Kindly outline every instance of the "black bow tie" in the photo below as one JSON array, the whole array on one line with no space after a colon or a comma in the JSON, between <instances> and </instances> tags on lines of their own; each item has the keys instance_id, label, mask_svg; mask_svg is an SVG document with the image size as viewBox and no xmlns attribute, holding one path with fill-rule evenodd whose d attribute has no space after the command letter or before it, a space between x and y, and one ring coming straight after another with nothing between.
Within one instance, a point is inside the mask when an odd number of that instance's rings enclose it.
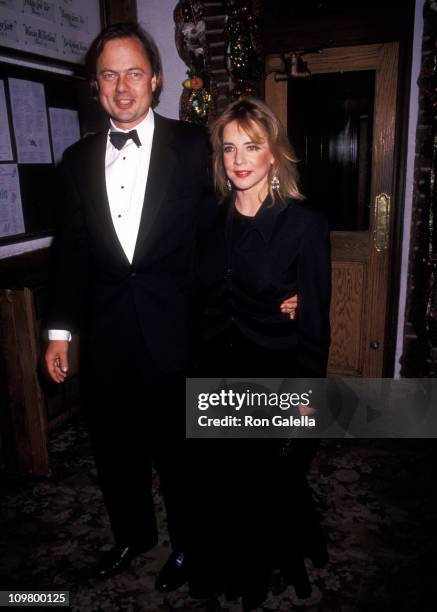
<instances>
[{"instance_id":1,"label":"black bow tie","mask_svg":"<svg viewBox=\"0 0 437 612\"><path fill-rule=\"evenodd\" d=\"M141 142L138 135L137 131L135 129L126 133L118 131L110 131L109 136L111 142L113 146L119 150L121 150L127 141L130 139L139 147L141 146Z\"/></svg>"}]
</instances>

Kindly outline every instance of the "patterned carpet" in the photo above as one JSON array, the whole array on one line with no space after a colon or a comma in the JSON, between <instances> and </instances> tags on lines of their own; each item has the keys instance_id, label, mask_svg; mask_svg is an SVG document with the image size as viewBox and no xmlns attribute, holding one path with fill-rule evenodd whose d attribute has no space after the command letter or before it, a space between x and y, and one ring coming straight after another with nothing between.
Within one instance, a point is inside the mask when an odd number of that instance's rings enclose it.
<instances>
[{"instance_id":1,"label":"patterned carpet","mask_svg":"<svg viewBox=\"0 0 437 612\"><path fill-rule=\"evenodd\" d=\"M330 563L323 571L308 567L314 587L310 600L298 601L292 589L287 589L273 576L272 591L262 610L266 611L305 610L322 610L327 612L378 611L398 611L419 612L437 609L436 585L437 581L437 488L434 484L437 464L436 444L431 440L325 440L311 471L311 484L324 505L323 522L329 541ZM161 537L156 549L137 558L128 571L106 582L96 582L86 577L86 567L97 558L100 551L111 547L111 537L96 478L87 435L80 418L53 433L50 448L54 475L49 479L36 479L9 473L0 473L2 494L0 512L0 589L70 590L70 609L81 612L112 611L130 612L170 610L239 611L239 603L220 599L206 602L191 600L185 587L175 593L164 596L154 591L153 583L168 554L168 542L164 520L162 499L155 481L155 500L158 511Z\"/></svg>"}]
</instances>

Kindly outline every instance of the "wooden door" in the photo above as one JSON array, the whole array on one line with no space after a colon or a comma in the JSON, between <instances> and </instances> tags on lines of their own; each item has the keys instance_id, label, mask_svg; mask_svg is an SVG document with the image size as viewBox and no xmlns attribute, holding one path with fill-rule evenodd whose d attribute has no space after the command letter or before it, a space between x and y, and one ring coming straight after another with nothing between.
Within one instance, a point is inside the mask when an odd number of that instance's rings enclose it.
<instances>
[{"instance_id":1,"label":"wooden door","mask_svg":"<svg viewBox=\"0 0 437 612\"><path fill-rule=\"evenodd\" d=\"M332 339L329 366L331 372L345 375L375 377L383 376L383 371L389 291L389 273L391 238L391 218L395 204L392 195L394 175L394 151L398 57L398 43L389 43L329 49L317 53L304 55L304 59L312 75L339 74L346 72L374 73L373 123L371 127L371 157L367 209L368 217L366 229L331 231L331 240L333 267L332 278L333 292L331 308ZM277 56L267 56L266 102L287 126L289 102L287 81L276 80L275 73L268 74L277 61Z\"/></svg>"}]
</instances>

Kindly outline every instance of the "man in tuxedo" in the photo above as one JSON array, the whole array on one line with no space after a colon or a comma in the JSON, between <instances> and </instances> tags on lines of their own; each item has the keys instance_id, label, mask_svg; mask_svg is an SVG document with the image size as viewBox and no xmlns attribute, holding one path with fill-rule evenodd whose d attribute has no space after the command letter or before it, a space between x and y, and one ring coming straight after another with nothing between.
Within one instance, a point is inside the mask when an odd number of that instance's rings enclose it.
<instances>
[{"instance_id":1,"label":"man in tuxedo","mask_svg":"<svg viewBox=\"0 0 437 612\"><path fill-rule=\"evenodd\" d=\"M200 230L215 213L215 198L210 180L208 140L202 128L161 117L151 109L157 104L161 87L161 66L158 50L148 34L135 23L110 25L96 38L87 55L87 67L101 104L111 120L109 130L81 140L65 152L62 165L64 190L59 231L55 239L52 293L48 314L49 341L45 361L52 380L62 384L68 373L68 344L72 332L81 331L81 357L82 401L88 421L98 474L116 545L97 563L97 575L106 579L127 567L133 558L157 545L157 531L151 489L152 461L157 468L165 501L172 552L155 585L161 592L175 589L186 580L187 518L184 500L189 493L185 463L185 386L184 371L189 362L194 312L193 277L195 243Z\"/></svg>"}]
</instances>

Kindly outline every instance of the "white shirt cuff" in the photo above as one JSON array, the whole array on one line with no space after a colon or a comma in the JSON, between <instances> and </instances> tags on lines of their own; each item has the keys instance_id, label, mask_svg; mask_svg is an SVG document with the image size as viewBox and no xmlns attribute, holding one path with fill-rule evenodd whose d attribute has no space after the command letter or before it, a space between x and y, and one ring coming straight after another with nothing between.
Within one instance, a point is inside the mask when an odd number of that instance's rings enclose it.
<instances>
[{"instance_id":1,"label":"white shirt cuff","mask_svg":"<svg viewBox=\"0 0 437 612\"><path fill-rule=\"evenodd\" d=\"M70 331L66 330L55 330L49 329L48 332L48 336L49 340L62 340L70 342L72 336Z\"/></svg>"}]
</instances>

